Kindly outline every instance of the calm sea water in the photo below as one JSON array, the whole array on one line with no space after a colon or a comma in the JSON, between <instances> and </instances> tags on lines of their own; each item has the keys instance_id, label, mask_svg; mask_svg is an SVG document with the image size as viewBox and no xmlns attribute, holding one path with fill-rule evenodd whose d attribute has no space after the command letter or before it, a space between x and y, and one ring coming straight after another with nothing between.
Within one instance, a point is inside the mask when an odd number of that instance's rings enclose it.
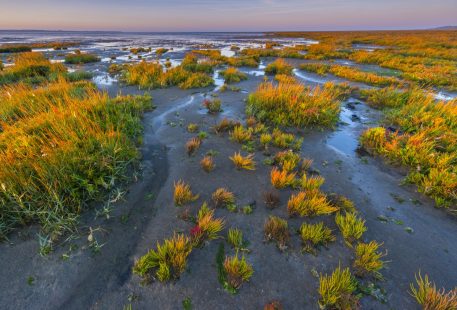
<instances>
[{"instance_id":1,"label":"calm sea water","mask_svg":"<svg viewBox=\"0 0 457 310\"><path fill-rule=\"evenodd\" d=\"M252 33L216 32L205 33L201 32L183 33L165 33L153 32L149 33L139 32L88 32L84 31L80 32L66 31L12 31L0 30L0 44L11 43L25 43L38 42L61 41L76 41L80 42L84 45L104 46L108 47L113 46L120 47L124 46L141 45L152 47L160 46L167 47L183 47L192 44L225 44L229 43L234 44L250 44L264 42L266 38L264 33ZM275 39L275 41L292 44L309 43L309 40L293 38L295 39L282 38L284 39Z\"/></svg>"}]
</instances>

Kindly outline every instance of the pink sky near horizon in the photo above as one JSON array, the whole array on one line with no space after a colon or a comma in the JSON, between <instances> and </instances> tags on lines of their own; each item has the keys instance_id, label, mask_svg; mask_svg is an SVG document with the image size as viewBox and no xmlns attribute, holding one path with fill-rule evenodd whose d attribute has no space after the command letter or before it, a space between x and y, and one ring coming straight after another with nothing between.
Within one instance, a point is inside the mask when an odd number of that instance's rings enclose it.
<instances>
[{"instance_id":1,"label":"pink sky near horizon","mask_svg":"<svg viewBox=\"0 0 457 310\"><path fill-rule=\"evenodd\" d=\"M258 31L281 30L331 30L416 29L450 25L457 25L457 0L437 0L433 1L415 0L386 0L382 1L362 0L254 0L234 0L230 1L214 0L170 0L166 1L142 0L92 0L82 0L70 3L54 0L14 0L0 0L0 29L38 29L61 30L112 30L135 31Z\"/></svg>"}]
</instances>

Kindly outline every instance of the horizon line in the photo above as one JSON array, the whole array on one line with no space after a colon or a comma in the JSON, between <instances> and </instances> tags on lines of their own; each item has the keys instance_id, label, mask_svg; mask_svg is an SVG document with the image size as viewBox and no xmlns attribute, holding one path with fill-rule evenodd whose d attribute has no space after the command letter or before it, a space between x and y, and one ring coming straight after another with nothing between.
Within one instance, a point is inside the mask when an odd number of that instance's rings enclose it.
<instances>
[{"instance_id":1,"label":"horizon line","mask_svg":"<svg viewBox=\"0 0 457 310\"><path fill-rule=\"evenodd\" d=\"M449 25L445 26L438 26L430 28L416 28L394 29L386 29L382 28L376 29L359 29L355 30L351 29L329 30L267 30L269 31L261 30L257 31L253 30L246 30L236 31L232 30L222 31L210 31L206 30L200 31L159 31L137 30L139 31L131 30L91 30L59 29L0 29L0 31L10 31L17 32L21 31L40 32L99 32L122 33L266 33L264 34L273 33L281 33L294 32L298 33L303 32L363 32L388 31L406 31L429 30L446 30L447 27L453 28L457 28L457 26ZM454 29L447 29L450 30L456 30Z\"/></svg>"}]
</instances>

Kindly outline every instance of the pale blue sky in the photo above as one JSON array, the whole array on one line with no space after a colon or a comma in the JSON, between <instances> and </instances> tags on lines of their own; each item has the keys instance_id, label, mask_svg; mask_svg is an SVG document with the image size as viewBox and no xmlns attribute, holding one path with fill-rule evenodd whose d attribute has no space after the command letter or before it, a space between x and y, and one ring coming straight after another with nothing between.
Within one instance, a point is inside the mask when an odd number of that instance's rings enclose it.
<instances>
[{"instance_id":1,"label":"pale blue sky","mask_svg":"<svg viewBox=\"0 0 457 310\"><path fill-rule=\"evenodd\" d=\"M281 30L340 30L369 29L401 29L426 28L447 25L457 25L457 0L384 0L380 1L366 0L260 0L166 0L162 1L146 0L0 0L0 29L54 29L77 30L113 30L136 31L258 31Z\"/></svg>"}]
</instances>

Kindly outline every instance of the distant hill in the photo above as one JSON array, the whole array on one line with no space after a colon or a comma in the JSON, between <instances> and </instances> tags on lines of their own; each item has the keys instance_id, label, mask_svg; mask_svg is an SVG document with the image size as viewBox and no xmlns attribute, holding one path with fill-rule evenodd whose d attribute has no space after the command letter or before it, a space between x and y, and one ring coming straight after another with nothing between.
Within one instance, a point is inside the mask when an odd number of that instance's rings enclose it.
<instances>
[{"instance_id":1,"label":"distant hill","mask_svg":"<svg viewBox=\"0 0 457 310\"><path fill-rule=\"evenodd\" d=\"M457 26L442 26L440 27L432 28L432 30L457 30Z\"/></svg>"}]
</instances>

